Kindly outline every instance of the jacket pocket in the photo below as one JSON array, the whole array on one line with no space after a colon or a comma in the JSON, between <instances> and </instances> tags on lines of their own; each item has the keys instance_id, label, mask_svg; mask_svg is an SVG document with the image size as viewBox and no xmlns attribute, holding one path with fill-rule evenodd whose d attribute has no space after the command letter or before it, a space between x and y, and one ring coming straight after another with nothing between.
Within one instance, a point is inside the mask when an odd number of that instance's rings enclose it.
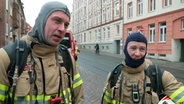
<instances>
[{"instance_id":1,"label":"jacket pocket","mask_svg":"<svg viewBox=\"0 0 184 104\"><path fill-rule=\"evenodd\" d=\"M28 71L23 71L23 72L20 76L17 81L16 91L15 95L18 96L24 96L28 95L29 91L30 91L30 87L29 78Z\"/></svg>"}]
</instances>

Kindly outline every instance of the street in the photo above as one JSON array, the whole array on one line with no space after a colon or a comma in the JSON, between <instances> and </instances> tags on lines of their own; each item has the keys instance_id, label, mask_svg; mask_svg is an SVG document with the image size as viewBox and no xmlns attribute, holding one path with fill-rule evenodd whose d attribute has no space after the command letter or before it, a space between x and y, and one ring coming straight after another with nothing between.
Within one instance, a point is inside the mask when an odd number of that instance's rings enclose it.
<instances>
[{"instance_id":1,"label":"street","mask_svg":"<svg viewBox=\"0 0 184 104\"><path fill-rule=\"evenodd\" d=\"M81 52L79 55L78 62L79 66L79 70L84 83L84 93L85 97L84 104L100 104L101 96L103 91L103 87L105 83L106 78L109 72L113 70L113 69L117 64L121 63L123 58L121 57L115 57L102 54L99 55L92 51L86 50L81 50ZM173 69L167 65L160 63L161 68L162 68L169 71L180 81L184 82L184 75L183 77L184 70L180 70L176 68L175 70L171 70ZM159 64L159 62L155 60L154 61L153 63L155 63Z\"/></svg>"}]
</instances>

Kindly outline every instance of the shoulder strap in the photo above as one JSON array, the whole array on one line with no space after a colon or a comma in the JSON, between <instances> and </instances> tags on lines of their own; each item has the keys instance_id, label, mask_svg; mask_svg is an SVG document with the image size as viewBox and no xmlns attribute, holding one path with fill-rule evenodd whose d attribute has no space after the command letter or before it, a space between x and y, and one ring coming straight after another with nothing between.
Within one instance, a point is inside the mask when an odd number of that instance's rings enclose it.
<instances>
[{"instance_id":1,"label":"shoulder strap","mask_svg":"<svg viewBox=\"0 0 184 104\"><path fill-rule=\"evenodd\" d=\"M153 91L157 93L159 97L159 99L163 98L165 96L162 82L162 77L164 70L160 69L157 65L151 65L147 68L146 72L146 75L149 76L151 83L151 87L153 90Z\"/></svg>"},{"instance_id":2,"label":"shoulder strap","mask_svg":"<svg viewBox=\"0 0 184 104\"><path fill-rule=\"evenodd\" d=\"M108 80L110 84L111 89L113 87L114 87L117 81L120 74L121 74L122 68L124 65L122 64L120 64L116 66L110 74L109 80Z\"/></svg>"},{"instance_id":3,"label":"shoulder strap","mask_svg":"<svg viewBox=\"0 0 184 104\"><path fill-rule=\"evenodd\" d=\"M68 73L71 73L68 75L67 73L68 77L71 77L69 75L73 75L71 76L73 81L74 81L74 70L72 60L72 58L68 49L65 45L61 44L60 43L58 50L60 55L61 55L63 59L63 63L62 67L63 65L66 69ZM69 85L71 89L71 92L72 96L71 94L72 98L72 104L74 104L74 90L72 86L72 84L69 79Z\"/></svg>"},{"instance_id":4,"label":"shoulder strap","mask_svg":"<svg viewBox=\"0 0 184 104\"><path fill-rule=\"evenodd\" d=\"M26 42L27 41L22 40L18 40L14 43L11 43L5 46L4 48L8 55L10 59L10 62L7 72L10 84L11 86L12 84L12 79L14 74L15 68L16 60L19 61L18 64L19 67L18 72L18 76L20 76L20 75L23 71L26 64L28 55L30 51L30 47L29 46ZM18 57L17 56L16 58L17 54L19 54Z\"/></svg>"},{"instance_id":5,"label":"shoulder strap","mask_svg":"<svg viewBox=\"0 0 184 104\"><path fill-rule=\"evenodd\" d=\"M74 74L73 64L72 63L72 59L69 51L68 50L68 49L65 45L61 44L59 46L58 52L59 50L59 53L62 57L63 58L63 62L64 62L62 66L64 66L66 69L68 73L70 73L71 76L72 74L72 81L74 79L73 75L74 77L73 73Z\"/></svg>"}]
</instances>

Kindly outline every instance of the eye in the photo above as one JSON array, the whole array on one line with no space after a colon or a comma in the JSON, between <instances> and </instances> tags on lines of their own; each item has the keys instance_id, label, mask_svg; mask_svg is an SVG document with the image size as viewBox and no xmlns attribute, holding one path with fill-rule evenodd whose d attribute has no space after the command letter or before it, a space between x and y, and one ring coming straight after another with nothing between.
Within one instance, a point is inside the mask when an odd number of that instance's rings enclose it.
<instances>
[{"instance_id":1,"label":"eye","mask_svg":"<svg viewBox=\"0 0 184 104\"><path fill-rule=\"evenodd\" d=\"M57 24L60 24L61 22L61 20L57 18L55 20L54 18L54 22Z\"/></svg>"},{"instance_id":2,"label":"eye","mask_svg":"<svg viewBox=\"0 0 184 104\"><path fill-rule=\"evenodd\" d=\"M146 50L146 48L145 47L141 47L140 50L142 52Z\"/></svg>"},{"instance_id":3,"label":"eye","mask_svg":"<svg viewBox=\"0 0 184 104\"><path fill-rule=\"evenodd\" d=\"M130 49L132 50L136 50L138 48L134 46L131 46Z\"/></svg>"},{"instance_id":4,"label":"eye","mask_svg":"<svg viewBox=\"0 0 184 104\"><path fill-rule=\"evenodd\" d=\"M68 28L69 24L70 23L65 23L65 28Z\"/></svg>"}]
</instances>

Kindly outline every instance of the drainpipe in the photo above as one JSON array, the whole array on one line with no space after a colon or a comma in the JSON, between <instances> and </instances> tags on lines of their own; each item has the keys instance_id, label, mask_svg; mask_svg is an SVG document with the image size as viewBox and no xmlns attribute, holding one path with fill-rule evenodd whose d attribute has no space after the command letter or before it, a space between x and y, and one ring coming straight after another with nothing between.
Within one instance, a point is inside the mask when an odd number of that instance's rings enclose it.
<instances>
[{"instance_id":1,"label":"drainpipe","mask_svg":"<svg viewBox=\"0 0 184 104\"><path fill-rule=\"evenodd\" d=\"M124 14L124 0L123 0L122 5L122 13L123 11L122 16L122 26L123 24L122 29L123 34L122 37L122 53L123 55L124 42L124 17L125 19Z\"/></svg>"}]
</instances>

